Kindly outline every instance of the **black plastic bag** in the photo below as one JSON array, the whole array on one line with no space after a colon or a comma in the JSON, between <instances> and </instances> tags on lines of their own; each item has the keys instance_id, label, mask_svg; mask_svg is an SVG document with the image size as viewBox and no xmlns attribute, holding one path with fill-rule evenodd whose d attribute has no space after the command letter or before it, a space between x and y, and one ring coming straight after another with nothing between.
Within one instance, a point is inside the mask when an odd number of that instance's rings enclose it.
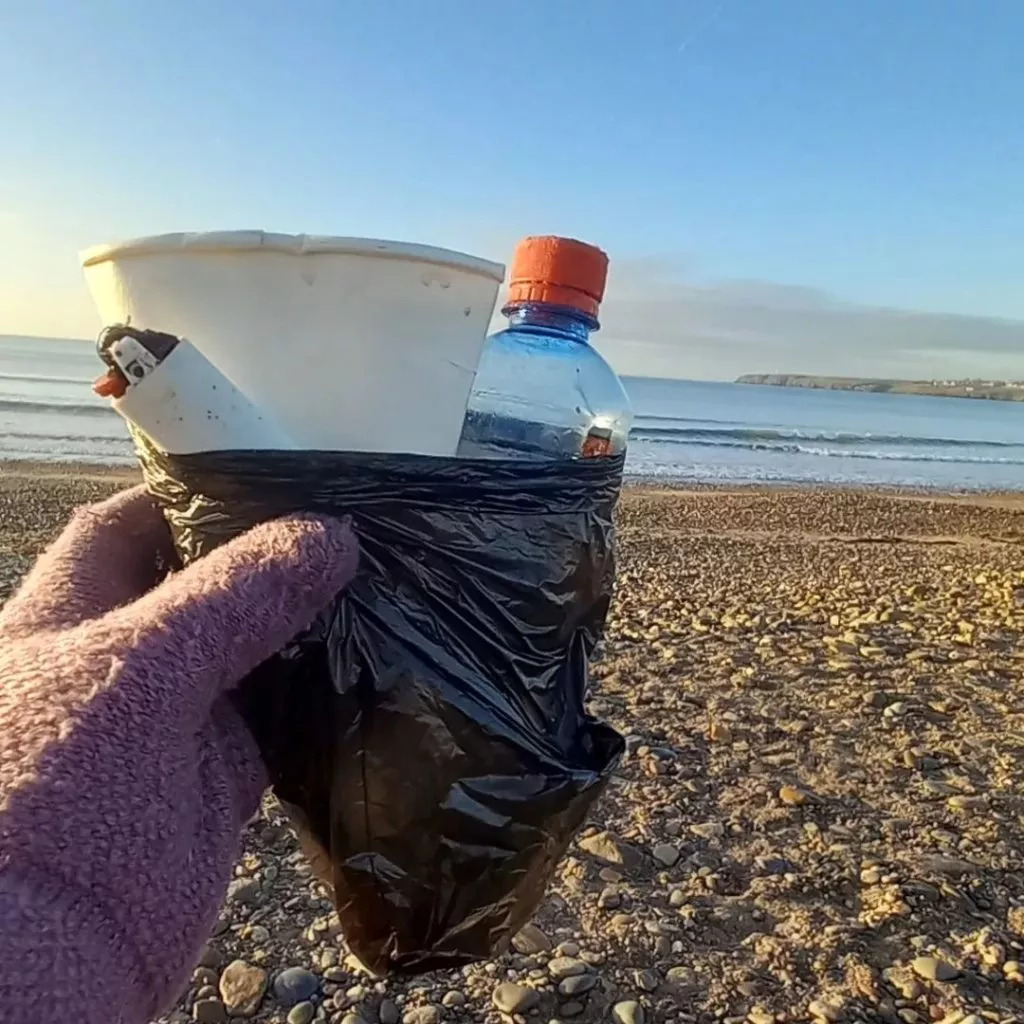
<instances>
[{"instance_id":1,"label":"black plastic bag","mask_svg":"<svg viewBox=\"0 0 1024 1024\"><path fill-rule=\"evenodd\" d=\"M603 628L614 580L613 513L621 481L622 459L537 464L337 453L220 453L170 457L140 444L146 483L162 504L185 564L259 521L297 510L351 515L362 547L358 577L304 637L256 670L236 698L260 746L277 795L290 811L321 875L327 870L350 949L377 974L449 968L498 954L533 913L559 860L621 755L622 738L584 712L588 658Z\"/></svg>"}]
</instances>

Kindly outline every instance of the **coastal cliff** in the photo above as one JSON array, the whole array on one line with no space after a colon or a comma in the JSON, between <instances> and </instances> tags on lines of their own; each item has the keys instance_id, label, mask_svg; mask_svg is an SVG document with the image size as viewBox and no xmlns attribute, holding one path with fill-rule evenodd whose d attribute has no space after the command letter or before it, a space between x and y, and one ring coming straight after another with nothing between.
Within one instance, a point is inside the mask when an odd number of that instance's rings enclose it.
<instances>
[{"instance_id":1,"label":"coastal cliff","mask_svg":"<svg viewBox=\"0 0 1024 1024\"><path fill-rule=\"evenodd\" d=\"M736 383L753 385L867 392L1009 401L1024 401L1024 382L975 379L967 380L922 380L918 381L844 377L834 377L793 374L748 374L737 378Z\"/></svg>"}]
</instances>

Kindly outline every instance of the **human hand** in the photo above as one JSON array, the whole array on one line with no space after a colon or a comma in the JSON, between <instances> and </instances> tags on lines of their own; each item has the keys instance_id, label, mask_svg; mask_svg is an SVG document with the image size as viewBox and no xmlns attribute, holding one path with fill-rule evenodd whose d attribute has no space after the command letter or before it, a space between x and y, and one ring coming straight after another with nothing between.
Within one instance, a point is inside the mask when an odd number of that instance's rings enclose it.
<instances>
[{"instance_id":1,"label":"human hand","mask_svg":"<svg viewBox=\"0 0 1024 1024\"><path fill-rule=\"evenodd\" d=\"M179 994L211 927L237 855L240 828L256 809L266 778L254 742L226 695L257 666L302 632L355 573L358 547L347 523L298 515L262 524L158 584L159 557L172 555L169 532L160 513L141 487L80 511L0 613L0 1005L4 1019L76 1020L86 1024L147 1022Z\"/></svg>"}]
</instances>

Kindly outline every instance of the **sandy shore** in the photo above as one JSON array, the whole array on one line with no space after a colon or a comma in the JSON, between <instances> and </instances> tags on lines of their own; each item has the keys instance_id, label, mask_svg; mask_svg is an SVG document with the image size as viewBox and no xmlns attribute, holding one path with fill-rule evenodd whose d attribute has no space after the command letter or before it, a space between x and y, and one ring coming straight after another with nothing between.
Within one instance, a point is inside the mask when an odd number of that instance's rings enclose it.
<instances>
[{"instance_id":1,"label":"sandy shore","mask_svg":"<svg viewBox=\"0 0 1024 1024\"><path fill-rule=\"evenodd\" d=\"M621 570L618 600L595 677L593 709L627 734L630 754L515 952L493 963L398 984L357 976L329 909L272 801L246 835L246 850L215 935L173 1020L221 1020L233 977L270 986L255 1019L265 1021L407 1024L502 1020L498 1005L526 1021L710 1022L887 1021L908 1024L1024 1021L1024 671L1024 501L996 496L961 498L795 490L662 490L630 488L621 504ZM77 475L28 469L7 473L0 485L0 593L2 597L74 506L124 484L123 472ZM285 967L302 969L289 975L298 1006L274 996L274 980Z\"/></svg>"}]
</instances>

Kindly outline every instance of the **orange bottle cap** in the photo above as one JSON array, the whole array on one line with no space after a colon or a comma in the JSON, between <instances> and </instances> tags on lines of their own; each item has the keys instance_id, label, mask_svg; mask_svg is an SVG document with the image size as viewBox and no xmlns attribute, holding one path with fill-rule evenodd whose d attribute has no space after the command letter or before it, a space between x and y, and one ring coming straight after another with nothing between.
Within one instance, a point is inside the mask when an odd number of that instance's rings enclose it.
<instances>
[{"instance_id":1,"label":"orange bottle cap","mask_svg":"<svg viewBox=\"0 0 1024 1024\"><path fill-rule=\"evenodd\" d=\"M596 318L604 292L607 277L608 257L600 248L574 239L556 236L534 236L523 239L516 248L512 264L507 303L540 302L573 308Z\"/></svg>"}]
</instances>

